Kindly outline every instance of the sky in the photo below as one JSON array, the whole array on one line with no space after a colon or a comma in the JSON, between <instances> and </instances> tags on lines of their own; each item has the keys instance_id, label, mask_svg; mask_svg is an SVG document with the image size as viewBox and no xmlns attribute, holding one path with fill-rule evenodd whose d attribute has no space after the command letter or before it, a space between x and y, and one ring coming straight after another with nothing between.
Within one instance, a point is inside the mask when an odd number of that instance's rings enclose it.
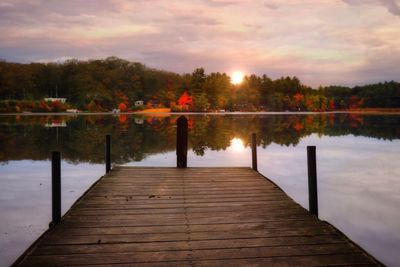
<instances>
[{"instance_id":1,"label":"sky","mask_svg":"<svg viewBox=\"0 0 400 267\"><path fill-rule=\"evenodd\" d=\"M297 76L305 84L316 87L320 85L355 85L394 80L400 81L400 0L271 0L267 1L245 0L195 0L191 1L155 0L0 0L0 58L12 62L62 62L67 59L74 58L86 60L115 56L132 61L143 63L149 67L189 74L197 67L204 67L207 73L242 71L247 74L265 74L273 78L284 76Z\"/></svg>"}]
</instances>

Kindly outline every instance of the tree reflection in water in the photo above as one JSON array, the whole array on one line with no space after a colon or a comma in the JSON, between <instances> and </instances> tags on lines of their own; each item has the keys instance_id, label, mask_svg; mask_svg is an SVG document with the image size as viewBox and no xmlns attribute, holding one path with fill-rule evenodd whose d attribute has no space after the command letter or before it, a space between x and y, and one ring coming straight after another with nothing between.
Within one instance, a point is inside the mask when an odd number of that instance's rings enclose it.
<instances>
[{"instance_id":1,"label":"tree reflection in water","mask_svg":"<svg viewBox=\"0 0 400 267\"><path fill-rule=\"evenodd\" d=\"M105 134L112 134L112 157L114 163L121 164L131 161L140 161L151 155L175 150L176 134L176 120L179 115L160 114L156 116L119 115L41 116L1 116L0 143L2 149L0 156L0 162L25 159L40 160L49 159L51 150L60 150L65 160L74 163L82 162L97 163L104 163L104 144ZM196 155L203 156L208 149L216 151L225 150L232 145L234 149L242 149L248 146L251 133L256 133L258 145L264 148L273 143L285 146L296 146L301 139L314 133L320 136L340 136L345 135L364 136L387 140L400 139L400 115L369 115L340 113L336 114L328 114L283 114L209 115L187 115L189 122L189 147ZM62 121L62 127L57 127Z\"/></svg>"}]
</instances>

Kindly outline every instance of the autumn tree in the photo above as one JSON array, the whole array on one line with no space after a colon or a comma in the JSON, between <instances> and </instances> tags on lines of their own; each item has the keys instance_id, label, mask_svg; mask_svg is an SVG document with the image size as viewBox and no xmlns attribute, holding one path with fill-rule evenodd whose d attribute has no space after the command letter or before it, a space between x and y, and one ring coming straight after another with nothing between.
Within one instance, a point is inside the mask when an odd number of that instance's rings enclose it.
<instances>
[{"instance_id":1,"label":"autumn tree","mask_svg":"<svg viewBox=\"0 0 400 267\"><path fill-rule=\"evenodd\" d=\"M83 61L74 59L68 60L63 63L35 63L25 64L0 61L0 101L4 101L4 110L15 110L17 105L22 112L26 108L33 110L39 108L39 102L45 97L65 97L72 106L86 110L89 104L97 109L110 110L116 107L122 102L129 107L137 100L168 105L175 102L185 91L193 97L191 106L193 110L223 109L234 110L268 110L272 111L291 110L330 110L366 107L377 108L400 108L400 83L393 81L369 85L349 87L343 86L329 86L313 89L301 83L297 77L284 77L272 79L266 75L257 76L253 74L246 76L242 83L238 85L232 85L228 75L217 72L206 75L204 68L197 68L192 73L180 74L150 68L138 62L132 62L114 57L109 58ZM118 91L127 97L128 101L121 101L116 95ZM31 103L24 103L15 101L31 101Z\"/></svg>"}]
</instances>

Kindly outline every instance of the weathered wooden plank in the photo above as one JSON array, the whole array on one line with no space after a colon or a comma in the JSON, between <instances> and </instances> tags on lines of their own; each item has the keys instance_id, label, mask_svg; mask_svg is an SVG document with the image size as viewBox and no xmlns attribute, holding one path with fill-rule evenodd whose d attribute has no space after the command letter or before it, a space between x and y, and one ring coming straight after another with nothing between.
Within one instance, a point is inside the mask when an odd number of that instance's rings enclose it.
<instances>
[{"instance_id":1,"label":"weathered wooden plank","mask_svg":"<svg viewBox=\"0 0 400 267\"><path fill-rule=\"evenodd\" d=\"M277 201L273 202L262 202L261 204L245 203L247 204L233 203L221 203L221 205L217 205L208 203L193 204L184 206L180 204L171 204L149 205L130 205L126 204L122 205L108 205L110 206L98 204L94 205L80 205L75 207L74 211L96 211L101 212L103 209L105 212L109 211L113 211L117 212L122 211L144 211L148 210L149 212L153 211L174 210L184 210L196 212L211 211L225 210L226 211L232 210L233 211L239 211L242 209L252 210L255 209L283 209L287 208L294 207L291 203L282 201Z\"/></svg>"},{"instance_id":2,"label":"weathered wooden plank","mask_svg":"<svg viewBox=\"0 0 400 267\"><path fill-rule=\"evenodd\" d=\"M324 244L293 246L267 247L239 248L209 249L166 251L136 252L97 254L76 254L72 257L68 255L47 255L31 256L30 260L34 264L39 264L42 266L59 266L84 263L87 264L107 264L145 262L157 262L198 259L207 260L224 259L241 258L245 257L250 258L264 258L284 256L297 256L320 255L349 254L354 253L346 244L340 243L334 244Z\"/></svg>"},{"instance_id":3,"label":"weathered wooden plank","mask_svg":"<svg viewBox=\"0 0 400 267\"><path fill-rule=\"evenodd\" d=\"M68 215L67 219L75 221L93 221L91 220L100 221L121 221L125 220L138 221L145 220L143 221L152 220L157 221L172 220L176 220L180 221L186 218L192 221L205 218L209 219L220 218L222 217L227 219L227 222L231 218L245 217L250 218L258 219L269 218L275 218L281 216L288 216L299 215L299 217L303 215L308 215L305 211L299 208L294 209L274 210L267 210L258 212L255 210L243 210L239 212L232 211L214 212L200 212L192 213L184 212L180 213L162 214L158 214L144 213L139 216L136 214L115 214L111 217L109 214L101 215L89 215L89 216L84 213L80 213L79 216L74 216Z\"/></svg>"},{"instance_id":4,"label":"weathered wooden plank","mask_svg":"<svg viewBox=\"0 0 400 267\"><path fill-rule=\"evenodd\" d=\"M266 247L306 245L319 244L328 244L345 243L345 239L339 237L335 235L325 235L321 236L304 236L256 238L240 238L228 239L206 240L191 240L189 245L188 240L182 241L156 242L141 242L121 243L101 244L63 245L45 245L38 248L32 255L59 255L82 254L111 253L120 253L138 251L159 251L178 250L201 249L243 248L259 247L264 246Z\"/></svg>"},{"instance_id":5,"label":"weathered wooden plank","mask_svg":"<svg viewBox=\"0 0 400 267\"><path fill-rule=\"evenodd\" d=\"M186 196L178 195L168 195L164 194L152 195L146 195L140 194L142 195L130 194L105 194L99 195L95 194L91 194L83 199L88 200L100 200L109 199L113 200L116 199L120 199L127 200L125 199L145 200L150 198L173 199L188 199L192 200L197 199L206 199L213 198L222 199L239 197L240 198L251 198L271 196L281 196L281 194L272 193L262 194L232 194L226 193L228 194L216 194L198 195L200 194L192 195L184 195Z\"/></svg>"},{"instance_id":6,"label":"weathered wooden plank","mask_svg":"<svg viewBox=\"0 0 400 267\"><path fill-rule=\"evenodd\" d=\"M201 260L181 261L159 262L149 263L151 262L143 263L108 264L96 264L91 266L100 267L112 266L125 267L155 267L153 266L162 267L173 267L180 266L184 267L189 266L214 267L227 266L252 266L256 267L261 266L284 267L303 266L362 266L364 267L377 266L373 264L369 264L368 260L358 254L337 254L335 255L320 255L300 256L284 257L262 258L249 258L239 259L217 260ZM80 265L69 265L72 267L82 266Z\"/></svg>"},{"instance_id":7,"label":"weathered wooden plank","mask_svg":"<svg viewBox=\"0 0 400 267\"><path fill-rule=\"evenodd\" d=\"M217 191L220 194L227 192L235 192L239 194L247 190L260 193L263 192L267 194L269 192L265 192L262 187L255 186L253 187L240 186L234 187L218 187L220 188L215 187L193 188L187 189L189 188L185 188L191 186L189 185L182 188L169 188L165 186L155 187L146 187L140 186L134 187L136 186L130 187L123 186L117 187L118 186L112 187L111 186L105 187L99 187L93 192L112 192L118 189L120 193L129 192L135 192L146 191L150 192L155 190L158 191L171 193L174 192L181 192L184 188L186 192L188 194L195 193L212 193L216 194Z\"/></svg>"},{"instance_id":8,"label":"weathered wooden plank","mask_svg":"<svg viewBox=\"0 0 400 267\"><path fill-rule=\"evenodd\" d=\"M213 203L238 202L243 203L243 202L264 201L267 203L269 201L285 200L285 197L272 197L267 196L263 197L258 197L248 198L244 197L224 198L218 198L196 199L164 199L155 197L151 198L143 199L139 199L139 200L131 198L119 199L88 199L84 202L89 205L92 204L99 204L103 205L114 204L127 204L127 202L133 204L137 203L146 204L180 204Z\"/></svg>"},{"instance_id":9,"label":"weathered wooden plank","mask_svg":"<svg viewBox=\"0 0 400 267\"><path fill-rule=\"evenodd\" d=\"M376 267L378 263L357 247L352 245L346 237L331 226L320 221L291 199L274 184L249 168L192 168L186 169L134 167L116 167L104 177L65 215L61 224L46 233L18 265L23 266L81 266L85 265L104 266L236 266L244 265L263 266L363 265L368 264Z\"/></svg>"},{"instance_id":10,"label":"weathered wooden plank","mask_svg":"<svg viewBox=\"0 0 400 267\"><path fill-rule=\"evenodd\" d=\"M245 230L264 229L275 229L275 230L291 228L295 229L308 228L326 227L325 223L322 225L312 218L307 220L289 221L270 221L267 223L263 222L235 223L205 224L190 224L190 228L191 232L208 232L231 231ZM57 226L61 230L50 233L52 234L81 235L83 231L86 235L95 234L122 234L149 233L157 234L175 232L173 233L182 232L187 232L187 224L166 226L148 226L114 227L93 227L89 228L83 227L76 227L72 228L62 224Z\"/></svg>"},{"instance_id":11,"label":"weathered wooden plank","mask_svg":"<svg viewBox=\"0 0 400 267\"><path fill-rule=\"evenodd\" d=\"M280 205L289 204L290 200L269 202L262 201L252 202L234 202L212 203L193 203L184 205L182 204L168 204L156 203L143 205L141 204L128 204L130 203L124 204L89 204L81 203L76 206L80 208L103 209L153 209L172 208L189 207L187 208L204 207L216 207L221 206L230 207L228 206L235 207L247 207L254 204L261 205Z\"/></svg>"},{"instance_id":12,"label":"weathered wooden plank","mask_svg":"<svg viewBox=\"0 0 400 267\"><path fill-rule=\"evenodd\" d=\"M136 220L102 220L91 220L87 219L79 220L67 220L63 223L70 227L75 227L78 225L82 227L87 227L100 226L104 227L109 226L109 227L118 226L134 226L157 225L184 225L189 223L184 220L179 221L174 218L160 219L156 220L152 219L143 219L139 218ZM189 219L191 224L202 224L223 223L260 222L267 223L271 221L292 220L290 221L299 220L303 220L309 218L309 216L300 216L297 214L293 214L289 215L284 215L269 217L246 216L240 215L228 217L222 216L210 218L195 218Z\"/></svg>"},{"instance_id":13,"label":"weathered wooden plank","mask_svg":"<svg viewBox=\"0 0 400 267\"><path fill-rule=\"evenodd\" d=\"M279 205L270 207L260 210L260 206L234 207L217 207L219 206L213 207L187 208L183 207L179 208L153 209L92 209L82 208L76 209L70 212L68 216L78 216L82 215L87 216L100 216L117 215L124 214L128 215L151 214L166 214L189 213L211 213L218 212L223 213L232 212L253 211L257 213L268 213L276 211L277 212L284 210L300 210L300 207L285 205Z\"/></svg>"},{"instance_id":14,"label":"weathered wooden plank","mask_svg":"<svg viewBox=\"0 0 400 267\"><path fill-rule=\"evenodd\" d=\"M354 253L355 254L346 254L324 255L317 255L299 256L285 257L259 258L234 259L220 260L205 260L195 261L195 266L202 266L206 267L215 266L257 266L280 267L307 266L349 266L362 265L370 263L370 261L364 257L358 254Z\"/></svg>"},{"instance_id":15,"label":"weathered wooden plank","mask_svg":"<svg viewBox=\"0 0 400 267\"><path fill-rule=\"evenodd\" d=\"M55 233L51 235L45 240L43 244L80 244L113 243L140 242L180 241L185 240L204 240L227 239L245 238L254 237L277 237L300 236L332 235L336 232L331 228L326 226L289 228L255 228L250 230L246 229L240 229L238 226L233 232L232 227L229 225L225 227L220 227L221 231L190 231L190 235L188 235L188 230L178 232L164 233L129 233L129 231L125 231L124 233L111 233L96 235L88 235L82 228L80 232L75 232L75 235L68 235L61 233Z\"/></svg>"}]
</instances>

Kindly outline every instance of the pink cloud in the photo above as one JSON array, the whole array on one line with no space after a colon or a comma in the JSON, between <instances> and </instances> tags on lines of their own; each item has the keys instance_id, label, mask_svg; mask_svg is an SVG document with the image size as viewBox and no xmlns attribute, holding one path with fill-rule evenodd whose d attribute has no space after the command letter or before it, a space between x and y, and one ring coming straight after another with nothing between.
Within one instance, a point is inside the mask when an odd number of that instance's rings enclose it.
<instances>
[{"instance_id":1,"label":"pink cloud","mask_svg":"<svg viewBox=\"0 0 400 267\"><path fill-rule=\"evenodd\" d=\"M140 61L150 66L178 72L191 72L194 68L202 66L208 71L230 72L234 67L258 74L266 74L273 77L295 75L307 83L315 86L332 83L351 84L398 79L400 72L393 60L400 57L400 20L395 16L388 16L388 10L395 15L399 7L395 0L369 0L317 1L311 0L269 1L204 0L195 2L172 0L104 0L72 1L17 0L3 2L0 6L0 57L8 60L26 62L46 59L51 60L69 57L82 58L99 58L113 55L136 61Z\"/></svg>"}]
</instances>

